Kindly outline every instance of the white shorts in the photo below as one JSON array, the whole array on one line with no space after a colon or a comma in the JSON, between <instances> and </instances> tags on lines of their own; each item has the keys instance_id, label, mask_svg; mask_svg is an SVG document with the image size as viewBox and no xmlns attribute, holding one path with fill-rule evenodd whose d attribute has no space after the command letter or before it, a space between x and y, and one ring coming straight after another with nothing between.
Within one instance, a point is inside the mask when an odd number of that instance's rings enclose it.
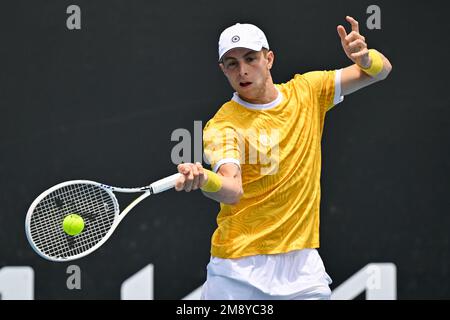
<instances>
[{"instance_id":1,"label":"white shorts","mask_svg":"<svg viewBox=\"0 0 450 320\"><path fill-rule=\"evenodd\" d=\"M332 282L324 267L321 257L316 249L303 249L281 254L251 256L235 259L225 259L212 257L207 267L207 279L202 288L201 300L264 300L281 299L294 300L317 299L330 299L331 293L329 286Z\"/></svg>"}]
</instances>

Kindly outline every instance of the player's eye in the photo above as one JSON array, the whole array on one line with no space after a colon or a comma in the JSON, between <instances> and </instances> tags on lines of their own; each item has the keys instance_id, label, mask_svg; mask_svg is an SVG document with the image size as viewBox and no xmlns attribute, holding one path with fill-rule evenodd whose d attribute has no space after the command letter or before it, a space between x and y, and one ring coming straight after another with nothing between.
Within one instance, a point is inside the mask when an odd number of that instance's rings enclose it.
<instances>
[{"instance_id":1,"label":"player's eye","mask_svg":"<svg viewBox=\"0 0 450 320\"><path fill-rule=\"evenodd\" d=\"M237 66L237 62L235 61L229 61L231 62L227 62L225 65L227 69L233 69Z\"/></svg>"}]
</instances>

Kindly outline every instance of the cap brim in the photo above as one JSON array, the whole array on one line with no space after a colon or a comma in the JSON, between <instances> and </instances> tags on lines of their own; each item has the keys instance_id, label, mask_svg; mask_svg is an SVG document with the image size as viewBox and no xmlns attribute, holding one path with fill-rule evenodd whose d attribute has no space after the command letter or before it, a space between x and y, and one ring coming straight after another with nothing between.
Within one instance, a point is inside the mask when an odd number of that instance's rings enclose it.
<instances>
[{"instance_id":1,"label":"cap brim","mask_svg":"<svg viewBox=\"0 0 450 320\"><path fill-rule=\"evenodd\" d=\"M244 44L240 43L239 45L230 48L226 51L220 56L219 61L220 62L225 55L232 50L238 48L242 48L249 49L254 51L258 51L262 50L263 46L264 45L260 45Z\"/></svg>"}]
</instances>

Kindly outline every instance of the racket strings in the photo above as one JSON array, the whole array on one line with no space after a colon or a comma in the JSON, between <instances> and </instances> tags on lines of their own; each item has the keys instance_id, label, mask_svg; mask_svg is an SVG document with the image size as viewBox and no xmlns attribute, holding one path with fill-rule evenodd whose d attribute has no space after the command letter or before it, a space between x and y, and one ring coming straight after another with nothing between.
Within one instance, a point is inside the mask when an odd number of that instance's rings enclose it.
<instances>
[{"instance_id":1,"label":"racket strings","mask_svg":"<svg viewBox=\"0 0 450 320\"><path fill-rule=\"evenodd\" d=\"M87 221L84 232L80 235L76 237L72 237L65 234L62 230L61 220L68 214L72 213L76 213L82 216L84 212L90 208L91 212L97 212L103 208L98 205L100 200L101 205L103 198L97 194L92 192L92 187L90 188L89 193L77 186L75 194L71 192L70 187L66 187L60 192L55 192L56 199L60 202L65 202L69 204L64 206L58 205L55 207L51 202L45 201L42 212L48 211L51 215L41 215L42 221L48 224L48 228L42 228L39 230L40 242L43 245L44 251L53 250L53 254L60 255L67 251L67 245L73 252L68 255L76 254L87 249L92 241L99 242L95 239L101 238L103 234L99 228L95 228L89 232ZM77 200L76 194L80 195L80 200ZM90 201L88 206L85 205L86 201ZM61 197L66 199L61 201ZM61 214L61 219L58 218Z\"/></svg>"},{"instance_id":2,"label":"racket strings","mask_svg":"<svg viewBox=\"0 0 450 320\"><path fill-rule=\"evenodd\" d=\"M119 211L117 203L111 194L98 186L91 184L78 183L64 186L54 191L41 200L35 208L31 217L30 230L31 237L35 245L42 253L53 258L59 258L64 259L84 252L92 248L101 241L112 227L117 212ZM85 225L83 231L78 235L74 236L70 236L65 233L63 229L63 219L70 214L79 214L84 220Z\"/></svg>"}]
</instances>

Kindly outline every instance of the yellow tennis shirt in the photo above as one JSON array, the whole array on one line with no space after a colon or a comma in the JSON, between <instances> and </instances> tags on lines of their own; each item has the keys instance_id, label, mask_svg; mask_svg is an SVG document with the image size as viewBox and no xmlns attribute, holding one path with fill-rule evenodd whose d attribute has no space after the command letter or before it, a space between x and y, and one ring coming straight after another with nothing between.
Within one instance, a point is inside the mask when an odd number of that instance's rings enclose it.
<instances>
[{"instance_id":1,"label":"yellow tennis shirt","mask_svg":"<svg viewBox=\"0 0 450 320\"><path fill-rule=\"evenodd\" d=\"M321 153L321 139L324 123L325 113L342 100L340 93L340 70L316 71L296 75L289 82L275 85L280 94L274 102L263 105L250 104L244 101L235 93L233 99L223 105L205 127L203 133L205 155L215 172L224 163L237 163L241 168L244 195L236 205L228 205L221 203L217 221L218 226L213 235L211 255L222 258L235 258L253 255L283 253L298 249L319 247L319 217L320 195Z\"/></svg>"}]
</instances>

